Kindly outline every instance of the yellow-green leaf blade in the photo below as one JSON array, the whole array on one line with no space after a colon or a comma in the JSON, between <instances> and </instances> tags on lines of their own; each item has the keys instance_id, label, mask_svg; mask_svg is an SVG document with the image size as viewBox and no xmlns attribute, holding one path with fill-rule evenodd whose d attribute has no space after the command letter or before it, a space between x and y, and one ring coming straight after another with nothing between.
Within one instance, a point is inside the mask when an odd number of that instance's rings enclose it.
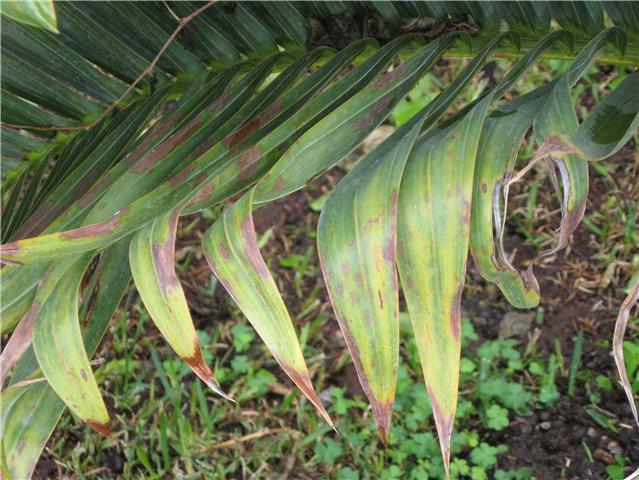
<instances>
[{"instance_id":1,"label":"yellow-green leaf blade","mask_svg":"<svg viewBox=\"0 0 639 480\"><path fill-rule=\"evenodd\" d=\"M180 210L176 210L160 217L138 231L131 241L129 255L132 274L139 293L146 308L154 322L168 343L175 351L212 390L226 398L230 398L222 391L211 370L202 357L200 345L190 313L185 295L175 270L175 239Z\"/></svg>"},{"instance_id":2,"label":"yellow-green leaf blade","mask_svg":"<svg viewBox=\"0 0 639 480\"><path fill-rule=\"evenodd\" d=\"M7 16L25 24L42 28L58 34L56 11L53 0L3 0L0 4L0 12Z\"/></svg>"},{"instance_id":3,"label":"yellow-green leaf blade","mask_svg":"<svg viewBox=\"0 0 639 480\"><path fill-rule=\"evenodd\" d=\"M448 469L450 444L457 401L461 340L460 302L464 284L469 238L470 206L476 154L482 125L493 95L488 95L461 119L446 128L428 133L415 148L407 163L400 189L398 211L398 263L401 281L416 339L426 385L430 397L445 464Z\"/></svg>"},{"instance_id":4,"label":"yellow-green leaf blade","mask_svg":"<svg viewBox=\"0 0 639 480\"><path fill-rule=\"evenodd\" d=\"M331 426L333 425L313 387L291 319L270 273L260 253L253 224L252 212L253 188L232 206L226 209L222 216L205 233L202 244L206 259L217 277L258 333L281 367L306 396Z\"/></svg>"},{"instance_id":5,"label":"yellow-green leaf blade","mask_svg":"<svg viewBox=\"0 0 639 480\"><path fill-rule=\"evenodd\" d=\"M108 414L90 365L83 341L78 316L78 301L79 287L90 257L84 256L77 259L64 271L54 271L49 273L60 275L59 280L51 294L40 308L33 330L33 347L39 364L49 384L73 412L97 431L108 436L110 432Z\"/></svg>"}]
</instances>

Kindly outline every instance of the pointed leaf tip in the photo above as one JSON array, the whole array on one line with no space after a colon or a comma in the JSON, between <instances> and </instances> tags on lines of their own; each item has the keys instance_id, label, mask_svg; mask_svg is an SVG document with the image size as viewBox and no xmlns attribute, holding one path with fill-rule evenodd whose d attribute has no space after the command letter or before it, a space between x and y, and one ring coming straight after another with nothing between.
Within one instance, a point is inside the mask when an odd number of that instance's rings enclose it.
<instances>
[{"instance_id":1,"label":"pointed leaf tip","mask_svg":"<svg viewBox=\"0 0 639 480\"><path fill-rule=\"evenodd\" d=\"M455 412L454 407L452 412L448 416L443 412L439 402L431 388L427 387L429 396L431 401L432 409L437 431L445 469L448 479L449 475L450 453L450 446L454 424Z\"/></svg>"},{"instance_id":2,"label":"pointed leaf tip","mask_svg":"<svg viewBox=\"0 0 639 480\"><path fill-rule=\"evenodd\" d=\"M308 370L299 371L286 365L276 357L276 359L282 368L295 384L299 387L302 392L315 407L320 414L337 434L339 434L331 418L323 405L312 384Z\"/></svg>"},{"instance_id":3,"label":"pointed leaf tip","mask_svg":"<svg viewBox=\"0 0 639 480\"><path fill-rule=\"evenodd\" d=\"M109 423L104 423L88 420L85 422L93 429L97 432L106 437L110 436L112 432Z\"/></svg>"},{"instance_id":4,"label":"pointed leaf tip","mask_svg":"<svg viewBox=\"0 0 639 480\"><path fill-rule=\"evenodd\" d=\"M215 378L210 368L203 359L199 342L196 342L195 353L192 357L184 358L185 361L202 381L212 390L224 398L234 403L236 402L234 398L224 392Z\"/></svg>"},{"instance_id":5,"label":"pointed leaf tip","mask_svg":"<svg viewBox=\"0 0 639 480\"><path fill-rule=\"evenodd\" d=\"M377 426L379 437L383 444L385 449L388 447L388 438L391 426L393 402L380 402L375 399L371 398L370 402Z\"/></svg>"}]
</instances>

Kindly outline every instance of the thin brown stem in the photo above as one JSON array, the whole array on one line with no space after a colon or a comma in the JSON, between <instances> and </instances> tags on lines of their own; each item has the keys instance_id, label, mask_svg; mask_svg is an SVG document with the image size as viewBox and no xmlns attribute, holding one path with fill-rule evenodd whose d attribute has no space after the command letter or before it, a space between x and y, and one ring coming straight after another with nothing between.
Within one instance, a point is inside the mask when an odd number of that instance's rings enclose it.
<instances>
[{"instance_id":1,"label":"thin brown stem","mask_svg":"<svg viewBox=\"0 0 639 480\"><path fill-rule=\"evenodd\" d=\"M111 104L97 117L92 121L84 125L65 127L38 127L26 125L18 125L6 123L2 123L2 126L20 129L39 131L67 131L88 129L95 125L105 117L125 98L129 95L142 79L152 73L157 63L177 35L186 25L200 14L217 2L217 0L211 0L187 16L178 19L178 26L167 39L157 54L140 75L128 87L120 96L116 101Z\"/></svg>"}]
</instances>

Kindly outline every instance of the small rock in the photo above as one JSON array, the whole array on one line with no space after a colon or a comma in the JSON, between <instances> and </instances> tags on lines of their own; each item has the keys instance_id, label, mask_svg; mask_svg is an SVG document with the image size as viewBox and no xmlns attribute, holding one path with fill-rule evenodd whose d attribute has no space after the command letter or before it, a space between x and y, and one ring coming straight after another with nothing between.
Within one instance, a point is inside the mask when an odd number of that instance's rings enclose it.
<instances>
[{"instance_id":1,"label":"small rock","mask_svg":"<svg viewBox=\"0 0 639 480\"><path fill-rule=\"evenodd\" d=\"M548 421L547 421L539 424L539 427L543 430L550 430L552 426L552 423Z\"/></svg>"},{"instance_id":2,"label":"small rock","mask_svg":"<svg viewBox=\"0 0 639 480\"><path fill-rule=\"evenodd\" d=\"M593 427L589 427L587 431L587 435L592 438L596 438L598 436L597 432Z\"/></svg>"},{"instance_id":3,"label":"small rock","mask_svg":"<svg viewBox=\"0 0 639 480\"><path fill-rule=\"evenodd\" d=\"M608 443L607 448L610 453L614 455L623 453L622 452L622 450L619 444L616 441L612 441Z\"/></svg>"},{"instance_id":4,"label":"small rock","mask_svg":"<svg viewBox=\"0 0 639 480\"><path fill-rule=\"evenodd\" d=\"M326 389L322 391L321 391L319 395L320 400L325 404L329 404L329 406L332 402L332 397L330 389Z\"/></svg>"},{"instance_id":5,"label":"small rock","mask_svg":"<svg viewBox=\"0 0 639 480\"><path fill-rule=\"evenodd\" d=\"M500 322L498 334L499 338L502 339L513 337L523 337L530 329L535 317L535 312L525 312L527 313L511 311L506 313Z\"/></svg>"},{"instance_id":6,"label":"small rock","mask_svg":"<svg viewBox=\"0 0 639 480\"><path fill-rule=\"evenodd\" d=\"M594 458L607 464L614 464L615 462L613 456L609 453L603 450L604 449L597 448L593 453Z\"/></svg>"}]
</instances>

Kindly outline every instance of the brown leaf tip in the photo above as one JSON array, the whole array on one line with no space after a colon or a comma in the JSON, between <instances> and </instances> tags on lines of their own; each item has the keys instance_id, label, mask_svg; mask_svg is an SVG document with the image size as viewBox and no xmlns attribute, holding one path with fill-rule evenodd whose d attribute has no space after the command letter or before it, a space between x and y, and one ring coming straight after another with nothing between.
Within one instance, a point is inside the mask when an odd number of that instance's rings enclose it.
<instances>
[{"instance_id":1,"label":"brown leaf tip","mask_svg":"<svg viewBox=\"0 0 639 480\"><path fill-rule=\"evenodd\" d=\"M185 358L184 360L204 383L212 390L224 398L234 403L236 402L232 397L224 392L215 378L211 370L204 360L201 353L199 342L196 341L194 356Z\"/></svg>"},{"instance_id":2,"label":"brown leaf tip","mask_svg":"<svg viewBox=\"0 0 639 480\"><path fill-rule=\"evenodd\" d=\"M378 433L385 449L388 445L388 438L391 426L393 402L380 402L370 395L369 399L376 422L377 423Z\"/></svg>"},{"instance_id":3,"label":"brown leaf tip","mask_svg":"<svg viewBox=\"0 0 639 480\"><path fill-rule=\"evenodd\" d=\"M110 427L108 423L104 423L88 420L85 422L93 429L102 435L107 437L111 435L111 431Z\"/></svg>"},{"instance_id":4,"label":"brown leaf tip","mask_svg":"<svg viewBox=\"0 0 639 480\"><path fill-rule=\"evenodd\" d=\"M320 414L339 436L339 434L333 422L314 389L312 385L310 377L307 370L299 371L287 365L283 362L276 358L283 369L286 373L315 407Z\"/></svg>"},{"instance_id":5,"label":"brown leaf tip","mask_svg":"<svg viewBox=\"0 0 639 480\"><path fill-rule=\"evenodd\" d=\"M431 388L427 386L439 439L440 447L442 453L443 461L446 472L447 478L449 478L450 450L451 439L454 426L455 411L446 416L443 412L439 402L436 398Z\"/></svg>"}]
</instances>

